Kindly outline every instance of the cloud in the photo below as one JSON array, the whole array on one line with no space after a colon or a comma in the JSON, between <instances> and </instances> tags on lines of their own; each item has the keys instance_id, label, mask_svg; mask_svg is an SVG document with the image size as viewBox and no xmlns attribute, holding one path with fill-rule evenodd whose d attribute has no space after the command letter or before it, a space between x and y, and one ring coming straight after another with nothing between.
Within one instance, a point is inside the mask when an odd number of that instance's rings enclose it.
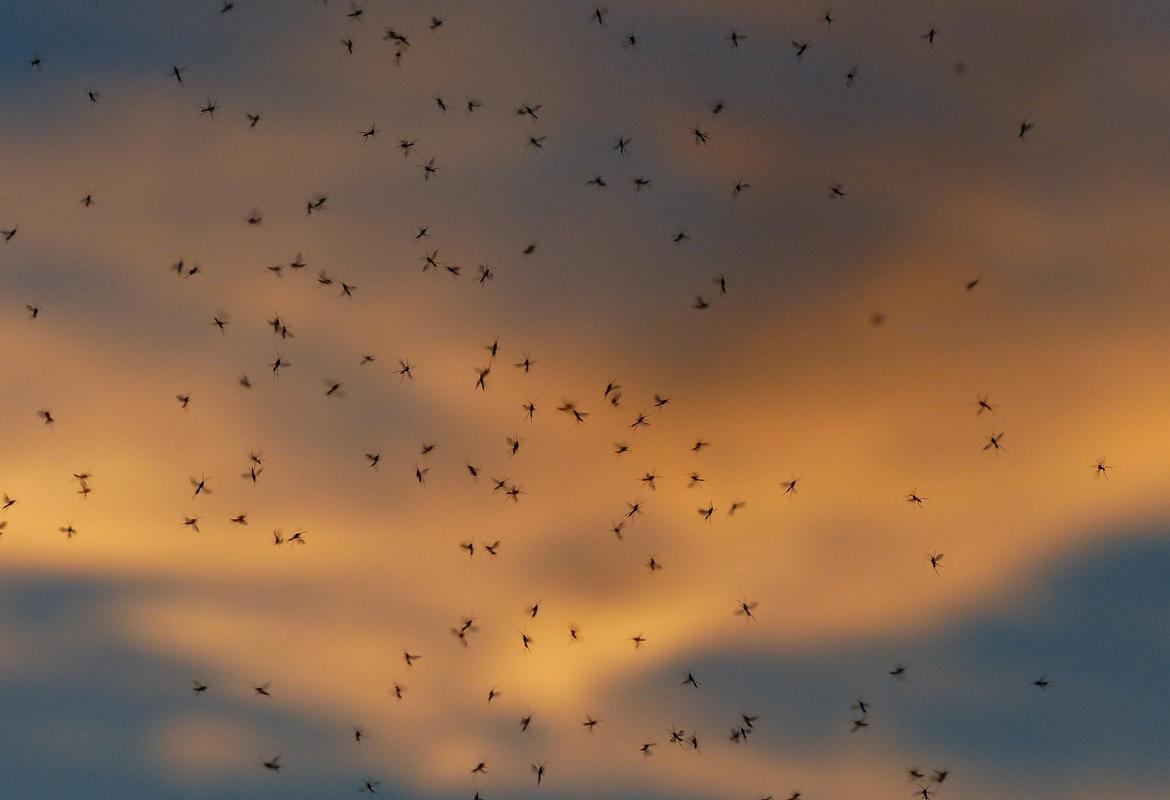
<instances>
[{"instance_id":1,"label":"cloud","mask_svg":"<svg viewBox=\"0 0 1170 800\"><path fill-rule=\"evenodd\" d=\"M1162 750L1150 700L1166 655L1133 621L1154 614L1167 458L1155 434L1164 424L1165 197L1157 180L1164 123L1161 8L1101 9L971 2L843 7L830 32L810 7L650 2L613 8L603 29L582 9L520 2L451 8L442 31L427 31L430 9L370 6L365 22L347 21L344 5L237 2L237 9L18 3L0 37L9 58L0 225L20 232L0 247L1 489L19 501L4 513L3 670L16 729L31 733L0 760L0 783L48 795L233 797L357 791L363 773L422 796L536 796L530 763L549 763L543 796L673 797L906 790L903 761L953 765L945 796L1075 796L1111 786L1156 794ZM746 707L763 709L766 727L748 748L730 749L723 732ZM703 731L704 752L691 757L661 743L671 723ZM874 730L848 736L849 701L874 691ZM413 43L397 67L384 27L406 30ZM449 630L470 615L480 628L464 651ZM892 659L916 669L905 687L883 680ZM357 286L352 299L317 281L318 270ZM677 684L690 667L710 682L692 696ZM1040 697L1026 685L1033 672L1052 673L1053 689ZM257 766L279 751L288 759L279 777ZM734 617L737 601L759 601L756 621ZM368 728L368 747L348 748L351 725ZM255 700L249 686L272 679L273 702ZM590 415L582 425L556 409L569 400ZM498 338L487 392L474 386ZM421 268L432 252L463 275ZM245 479L252 451L264 458L259 481ZM45 56L41 72L18 63L25 50ZM197 111L208 96L224 104L214 120ZM736 51L724 38L732 25L750 36ZM202 272L184 279L169 269L180 258ZM605 720L592 737L579 728L585 713ZM213 685L207 697L188 695L192 676ZM918 37L935 21L942 33L933 49ZM442 171L424 183L421 163L432 155ZM622 384L620 408L602 393L608 381ZM541 104L539 121L515 113L521 103ZM194 496L189 480L200 475L215 494ZM1025 143L1014 135L1021 118L1037 122ZM172 62L187 65L183 87L166 74ZM88 496L78 495L77 472L93 472ZM303 204L321 193L328 204L310 217ZM344 396L326 397L324 380L343 382ZM273 544L299 529L308 545ZM798 62L788 40L813 42ZM510 503L493 478L523 491ZM1004 453L981 449L1003 430ZM294 336L272 334L276 314ZM926 557L944 551L940 576Z\"/></svg>"}]
</instances>

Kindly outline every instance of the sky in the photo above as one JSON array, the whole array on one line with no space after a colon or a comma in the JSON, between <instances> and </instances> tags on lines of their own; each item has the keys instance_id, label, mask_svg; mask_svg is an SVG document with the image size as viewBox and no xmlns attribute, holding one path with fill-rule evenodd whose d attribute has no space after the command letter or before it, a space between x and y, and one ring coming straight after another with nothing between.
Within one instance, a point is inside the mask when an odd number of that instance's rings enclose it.
<instances>
[{"instance_id":1,"label":"sky","mask_svg":"<svg viewBox=\"0 0 1170 800\"><path fill-rule=\"evenodd\" d=\"M444 1L198 0L10 0L0 32L0 231L0 457L0 706L7 734L0 752L0 787L25 798L347 798L368 787L385 797L780 800L1162 797L1169 778L1165 678L1170 662L1166 329L1170 8L1158 3L875 2L611 0L598 20L589 1Z\"/></svg>"}]
</instances>

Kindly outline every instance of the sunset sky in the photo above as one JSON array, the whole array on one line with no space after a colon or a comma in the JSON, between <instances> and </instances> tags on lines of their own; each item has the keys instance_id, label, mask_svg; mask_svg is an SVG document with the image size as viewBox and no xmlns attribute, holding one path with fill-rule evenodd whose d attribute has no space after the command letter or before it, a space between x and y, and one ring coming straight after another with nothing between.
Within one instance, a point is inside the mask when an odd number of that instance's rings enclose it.
<instances>
[{"instance_id":1,"label":"sunset sky","mask_svg":"<svg viewBox=\"0 0 1170 800\"><path fill-rule=\"evenodd\" d=\"M0 638L0 797L261 800L357 796L368 780L385 798L713 800L898 798L1075 800L1166 797L1170 653L1170 372L1170 191L1170 6L1156 2L838 1L610 0L598 24L590 0L238 0L224 12L221 0L8 0L0 33L0 231L0 469ZM465 648L451 632L474 617ZM671 743L672 728L702 746Z\"/></svg>"}]
</instances>

